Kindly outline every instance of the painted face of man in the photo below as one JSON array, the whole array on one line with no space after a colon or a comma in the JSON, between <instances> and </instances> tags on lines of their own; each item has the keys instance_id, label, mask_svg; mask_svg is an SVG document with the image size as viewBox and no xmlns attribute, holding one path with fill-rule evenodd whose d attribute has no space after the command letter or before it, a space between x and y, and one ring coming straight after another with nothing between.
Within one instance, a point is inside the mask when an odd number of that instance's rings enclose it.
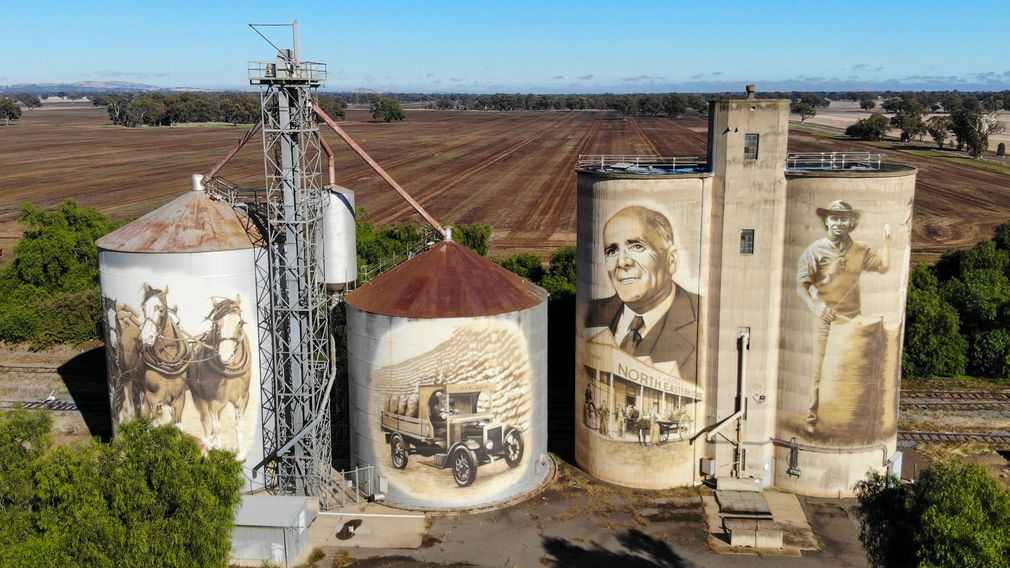
<instances>
[{"instance_id":1,"label":"painted face of man","mask_svg":"<svg viewBox=\"0 0 1010 568\"><path fill-rule=\"evenodd\" d=\"M621 212L609 220L604 229L604 249L608 273L621 301L637 312L644 313L664 300L673 290L672 276L677 268L674 248L649 230L643 219L633 212Z\"/></svg>"},{"instance_id":2,"label":"painted face of man","mask_svg":"<svg viewBox=\"0 0 1010 568\"><path fill-rule=\"evenodd\" d=\"M845 215L828 215L825 219L825 223L827 230L827 235L828 239L834 242L842 239L850 233L854 227L855 218Z\"/></svg>"}]
</instances>

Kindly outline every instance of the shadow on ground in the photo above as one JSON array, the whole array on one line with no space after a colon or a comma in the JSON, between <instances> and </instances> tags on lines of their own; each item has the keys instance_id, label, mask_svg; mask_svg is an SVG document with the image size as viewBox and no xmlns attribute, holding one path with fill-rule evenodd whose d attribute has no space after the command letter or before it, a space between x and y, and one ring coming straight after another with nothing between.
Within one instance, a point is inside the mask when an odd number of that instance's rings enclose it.
<instances>
[{"instance_id":1,"label":"shadow on ground","mask_svg":"<svg viewBox=\"0 0 1010 568\"><path fill-rule=\"evenodd\" d=\"M556 566L566 566L620 568L677 568L694 566L676 552L668 543L654 538L636 529L630 529L616 536L626 552L608 550L595 543L587 549L563 539L550 537L544 538L544 550L550 556L546 559Z\"/></svg>"},{"instance_id":2,"label":"shadow on ground","mask_svg":"<svg viewBox=\"0 0 1010 568\"><path fill-rule=\"evenodd\" d=\"M103 441L108 442L112 436L111 412L108 392L105 351L104 346L98 346L74 357L59 367L57 371L78 408L92 436L97 436Z\"/></svg>"}]
</instances>

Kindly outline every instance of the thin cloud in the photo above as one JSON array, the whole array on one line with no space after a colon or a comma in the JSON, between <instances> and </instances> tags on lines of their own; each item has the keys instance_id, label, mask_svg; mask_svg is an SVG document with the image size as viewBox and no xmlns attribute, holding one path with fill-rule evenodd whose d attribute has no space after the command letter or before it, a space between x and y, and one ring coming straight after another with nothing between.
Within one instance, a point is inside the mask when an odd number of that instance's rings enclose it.
<instances>
[{"instance_id":1,"label":"thin cloud","mask_svg":"<svg viewBox=\"0 0 1010 568\"><path fill-rule=\"evenodd\" d=\"M430 78L435 77L436 74L432 72L430 72L425 75L426 78Z\"/></svg>"},{"instance_id":2,"label":"thin cloud","mask_svg":"<svg viewBox=\"0 0 1010 568\"><path fill-rule=\"evenodd\" d=\"M564 76L560 75L556 75L551 79L556 80L563 80L564 78Z\"/></svg>"},{"instance_id":3,"label":"thin cloud","mask_svg":"<svg viewBox=\"0 0 1010 568\"><path fill-rule=\"evenodd\" d=\"M585 75L577 77L580 80L586 81L594 79L595 75L591 74L587 74L589 75Z\"/></svg>"},{"instance_id":4,"label":"thin cloud","mask_svg":"<svg viewBox=\"0 0 1010 568\"><path fill-rule=\"evenodd\" d=\"M851 71L859 71L868 70L870 69L870 65L865 63L861 63L855 65L851 67Z\"/></svg>"}]
</instances>

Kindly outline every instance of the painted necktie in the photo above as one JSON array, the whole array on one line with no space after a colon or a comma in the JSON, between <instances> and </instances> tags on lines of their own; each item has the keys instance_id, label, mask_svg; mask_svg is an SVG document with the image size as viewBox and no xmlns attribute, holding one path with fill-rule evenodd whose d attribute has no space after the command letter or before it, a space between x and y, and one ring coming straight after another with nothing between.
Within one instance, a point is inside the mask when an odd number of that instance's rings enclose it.
<instances>
[{"instance_id":1,"label":"painted necktie","mask_svg":"<svg viewBox=\"0 0 1010 568\"><path fill-rule=\"evenodd\" d=\"M644 320L641 315L636 315L628 326L628 331L621 343L620 348L627 353L632 353L642 340L642 337L639 331L644 326Z\"/></svg>"}]
</instances>

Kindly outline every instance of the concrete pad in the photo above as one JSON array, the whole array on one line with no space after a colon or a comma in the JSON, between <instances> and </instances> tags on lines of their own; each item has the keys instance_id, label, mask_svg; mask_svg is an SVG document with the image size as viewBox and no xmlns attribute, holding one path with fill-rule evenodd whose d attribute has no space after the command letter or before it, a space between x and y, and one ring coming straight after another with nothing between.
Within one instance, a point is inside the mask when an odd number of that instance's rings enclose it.
<instances>
[{"instance_id":1,"label":"concrete pad","mask_svg":"<svg viewBox=\"0 0 1010 568\"><path fill-rule=\"evenodd\" d=\"M763 494L771 512L775 527L782 529L784 546L801 550L820 550L820 546L798 499L794 494L771 490L766 490Z\"/></svg>"},{"instance_id":2,"label":"concrete pad","mask_svg":"<svg viewBox=\"0 0 1010 568\"><path fill-rule=\"evenodd\" d=\"M346 507L338 511L320 512L309 530L309 549L317 547L395 548L417 548L421 546L423 537L427 530L427 524L425 514L396 509L373 503L364 504Z\"/></svg>"}]
</instances>

